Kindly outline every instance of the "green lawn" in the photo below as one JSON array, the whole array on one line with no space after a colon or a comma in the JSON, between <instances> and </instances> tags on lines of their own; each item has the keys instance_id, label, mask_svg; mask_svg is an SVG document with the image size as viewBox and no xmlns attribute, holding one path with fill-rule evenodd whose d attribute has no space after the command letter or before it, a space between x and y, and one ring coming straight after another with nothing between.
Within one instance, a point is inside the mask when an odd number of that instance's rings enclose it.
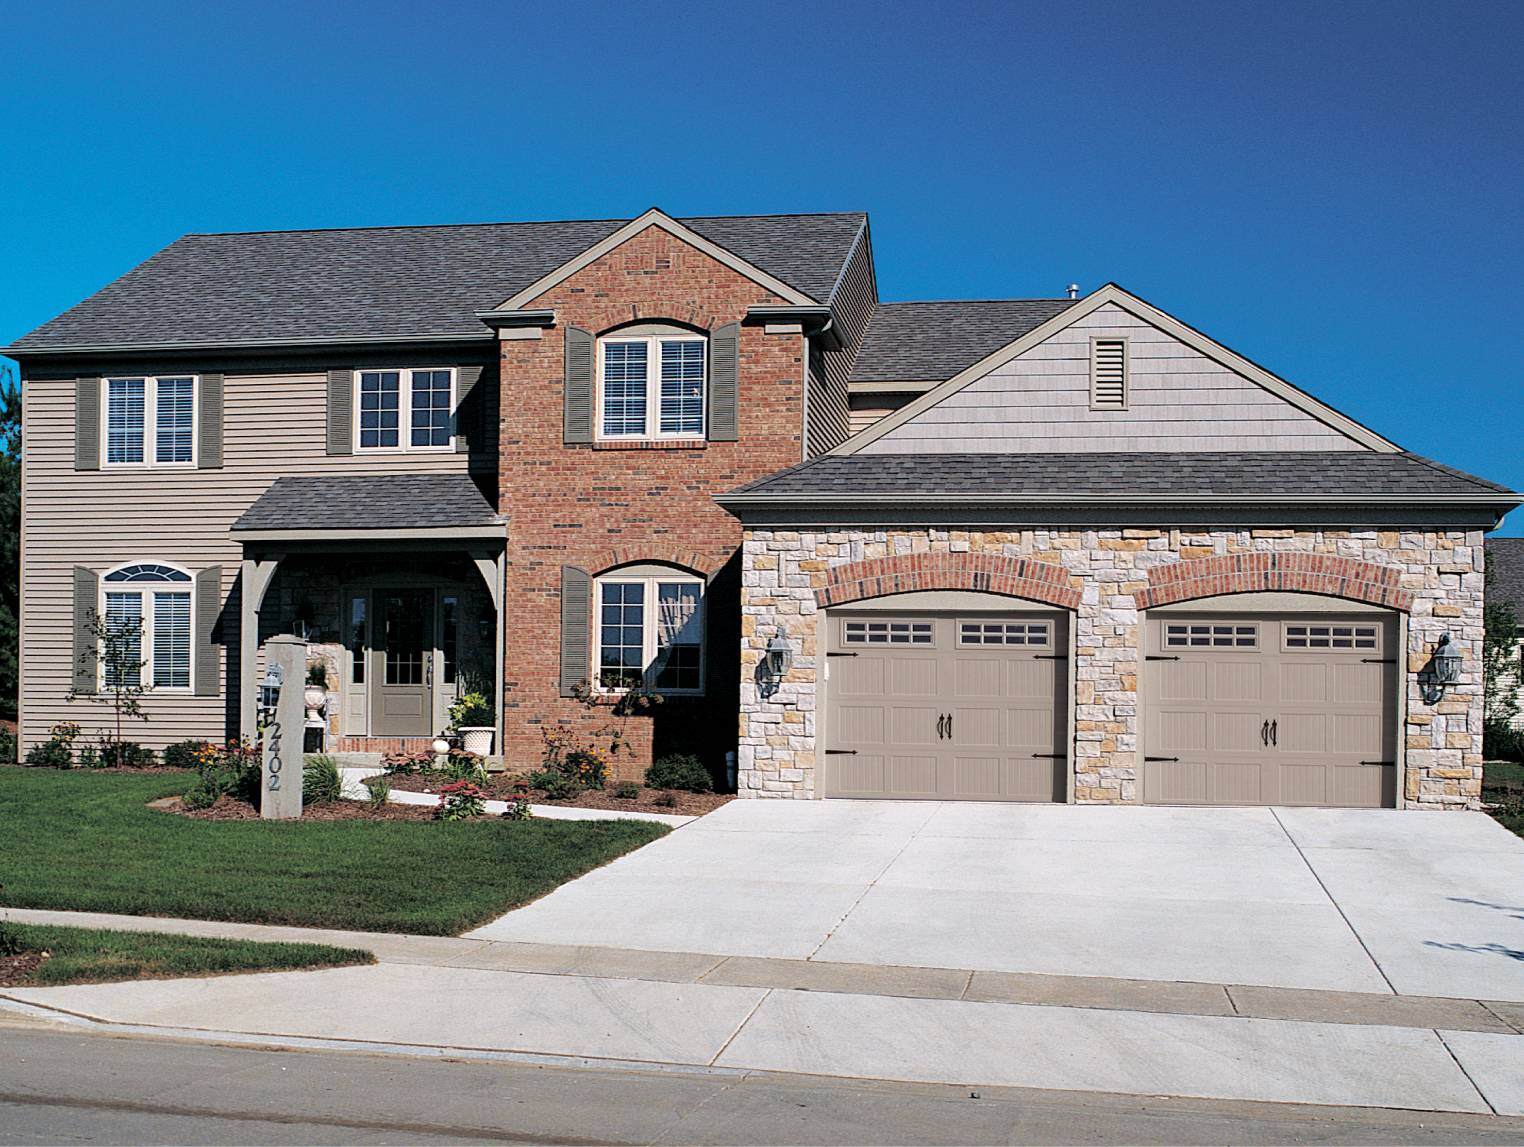
<instances>
[{"instance_id":1,"label":"green lawn","mask_svg":"<svg viewBox=\"0 0 1524 1147\"><path fill-rule=\"evenodd\" d=\"M341 821L277 822L197 820L146 808L146 801L180 792L193 782L193 775L123 775L0 767L0 905L448 935L460 933L665 834L667 827L643 821L504 821L495 817L463 822Z\"/></svg>"},{"instance_id":2,"label":"green lawn","mask_svg":"<svg viewBox=\"0 0 1524 1147\"><path fill-rule=\"evenodd\" d=\"M293 969L375 963L375 958L369 951L300 943L271 943L176 935L6 923L0 925L0 955L17 948L24 952L48 951L49 957L21 983L36 986Z\"/></svg>"}]
</instances>

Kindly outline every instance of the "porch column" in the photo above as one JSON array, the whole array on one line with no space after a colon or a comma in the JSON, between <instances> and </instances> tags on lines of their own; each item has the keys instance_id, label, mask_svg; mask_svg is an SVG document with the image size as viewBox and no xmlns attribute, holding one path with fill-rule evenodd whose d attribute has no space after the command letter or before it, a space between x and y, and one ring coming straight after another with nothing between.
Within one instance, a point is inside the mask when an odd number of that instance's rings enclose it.
<instances>
[{"instance_id":1,"label":"porch column","mask_svg":"<svg viewBox=\"0 0 1524 1147\"><path fill-rule=\"evenodd\" d=\"M495 611L495 629L494 684L495 742L499 755L504 755L504 739L503 687L505 668L505 623L504 614L506 549L498 549L494 555L475 550L469 554L487 586Z\"/></svg>"},{"instance_id":2,"label":"porch column","mask_svg":"<svg viewBox=\"0 0 1524 1147\"><path fill-rule=\"evenodd\" d=\"M256 734L257 712L256 674L259 644L259 618L263 599L283 554L275 554L265 557L245 556L242 562L241 593L240 598L241 612L239 636L240 667L239 682L239 735L253 740Z\"/></svg>"}]
</instances>

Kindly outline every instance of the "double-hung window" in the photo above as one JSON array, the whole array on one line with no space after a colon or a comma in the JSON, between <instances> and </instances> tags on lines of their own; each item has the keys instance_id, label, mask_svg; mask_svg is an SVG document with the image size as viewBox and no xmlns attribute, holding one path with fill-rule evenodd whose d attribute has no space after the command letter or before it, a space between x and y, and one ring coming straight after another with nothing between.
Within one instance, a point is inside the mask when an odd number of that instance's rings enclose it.
<instances>
[{"instance_id":1,"label":"double-hung window","mask_svg":"<svg viewBox=\"0 0 1524 1147\"><path fill-rule=\"evenodd\" d=\"M702 335L659 334L638 336L609 336L600 342L599 436L604 439L650 438L685 439L704 438L707 343Z\"/></svg>"},{"instance_id":2,"label":"double-hung window","mask_svg":"<svg viewBox=\"0 0 1524 1147\"><path fill-rule=\"evenodd\" d=\"M357 400L355 404L357 427L356 441L360 450L394 451L448 449L453 445L453 418L455 370L443 368L364 370L356 372Z\"/></svg>"},{"instance_id":3,"label":"double-hung window","mask_svg":"<svg viewBox=\"0 0 1524 1147\"><path fill-rule=\"evenodd\" d=\"M598 580L596 587L596 658L598 686L605 691L648 689L663 693L700 693L703 687L703 581L674 572L669 575L632 576L615 573Z\"/></svg>"},{"instance_id":4,"label":"double-hung window","mask_svg":"<svg viewBox=\"0 0 1524 1147\"><path fill-rule=\"evenodd\" d=\"M191 643L193 581L186 571L161 563L143 562L122 566L108 572L103 578L100 614L109 639L102 652L102 680L109 688L136 674L142 685L156 689L189 690L192 684Z\"/></svg>"},{"instance_id":5,"label":"double-hung window","mask_svg":"<svg viewBox=\"0 0 1524 1147\"><path fill-rule=\"evenodd\" d=\"M194 465L196 460L196 377L191 375L122 377L106 378L103 417L104 463L108 466L154 466Z\"/></svg>"}]
</instances>

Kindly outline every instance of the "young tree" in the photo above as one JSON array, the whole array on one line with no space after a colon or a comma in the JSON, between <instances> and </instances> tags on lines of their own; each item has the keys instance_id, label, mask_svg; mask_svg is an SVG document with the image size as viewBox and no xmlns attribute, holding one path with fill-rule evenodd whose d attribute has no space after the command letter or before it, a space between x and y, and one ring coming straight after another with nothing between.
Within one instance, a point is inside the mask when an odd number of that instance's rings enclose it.
<instances>
[{"instance_id":1,"label":"young tree","mask_svg":"<svg viewBox=\"0 0 1524 1147\"><path fill-rule=\"evenodd\" d=\"M10 368L0 368L0 718L14 720L17 715L19 673L18 661L20 596L19 578L21 410L20 389Z\"/></svg>"},{"instance_id":2,"label":"young tree","mask_svg":"<svg viewBox=\"0 0 1524 1147\"><path fill-rule=\"evenodd\" d=\"M1489 726L1509 723L1519 712L1518 691L1520 684L1520 638L1518 632L1518 621L1511 603L1495 597L1494 572L1489 567L1485 574L1485 592L1483 651L1484 719Z\"/></svg>"},{"instance_id":3,"label":"young tree","mask_svg":"<svg viewBox=\"0 0 1524 1147\"><path fill-rule=\"evenodd\" d=\"M92 610L88 619L89 630L94 638L93 648L80 654L80 669L91 675L99 674L99 691L86 693L70 689L68 700L81 699L111 707L114 713L115 735L113 743L118 754L123 743L123 726L126 719L149 720L141 705L141 698L146 689L143 683L143 669L147 663L142 658L142 623L140 618L130 618L108 623ZM96 651L100 654L97 668Z\"/></svg>"}]
</instances>

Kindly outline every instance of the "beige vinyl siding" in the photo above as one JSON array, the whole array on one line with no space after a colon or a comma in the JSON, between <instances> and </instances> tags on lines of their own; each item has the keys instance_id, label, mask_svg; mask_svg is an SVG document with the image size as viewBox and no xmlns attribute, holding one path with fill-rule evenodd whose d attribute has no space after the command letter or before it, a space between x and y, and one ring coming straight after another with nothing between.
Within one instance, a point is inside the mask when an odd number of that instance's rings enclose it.
<instances>
[{"instance_id":1,"label":"beige vinyl siding","mask_svg":"<svg viewBox=\"0 0 1524 1147\"><path fill-rule=\"evenodd\" d=\"M813 457L833 448L854 432L849 408L848 383L857 352L877 301L876 285L869 236L865 227L844 269L833 305L833 320L843 345L840 350L812 352L809 363L809 409L810 413L807 455Z\"/></svg>"},{"instance_id":2,"label":"beige vinyl siding","mask_svg":"<svg viewBox=\"0 0 1524 1147\"><path fill-rule=\"evenodd\" d=\"M26 440L24 463L21 707L23 741L29 744L46 737L50 725L63 719L81 723L88 739L107 726L110 708L87 701L65 702L72 675L72 570L77 564L99 572L132 559L163 559L196 572L214 564L222 567L223 696L207 697L146 693L142 702L150 721L132 723L127 736L156 748L187 737L222 738L230 727L224 686L230 664L236 671L239 603L232 593L243 550L229 532L231 525L276 477L340 473L465 472L471 456L458 452L341 456L326 455L326 378L319 375L225 376L224 468L216 470L75 471L74 466L74 380L30 379L24 383Z\"/></svg>"},{"instance_id":3,"label":"beige vinyl siding","mask_svg":"<svg viewBox=\"0 0 1524 1147\"><path fill-rule=\"evenodd\" d=\"M1358 443L1254 383L1117 306L1108 303L867 446L865 453L1330 450L1362 450ZM1091 339L1126 339L1127 409L1091 410Z\"/></svg>"},{"instance_id":4,"label":"beige vinyl siding","mask_svg":"<svg viewBox=\"0 0 1524 1147\"><path fill-rule=\"evenodd\" d=\"M881 419L919 396L917 392L860 392L850 395L850 433L855 434L870 427Z\"/></svg>"}]
</instances>

